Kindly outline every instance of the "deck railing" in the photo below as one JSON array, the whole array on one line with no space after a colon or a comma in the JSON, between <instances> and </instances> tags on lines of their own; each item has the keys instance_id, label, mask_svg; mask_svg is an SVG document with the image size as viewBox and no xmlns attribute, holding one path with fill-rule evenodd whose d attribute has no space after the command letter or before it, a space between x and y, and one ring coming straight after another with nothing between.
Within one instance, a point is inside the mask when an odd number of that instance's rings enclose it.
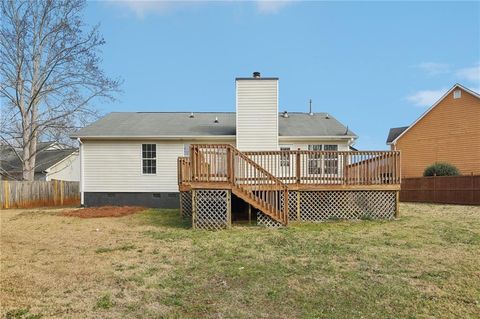
<instances>
[{"instance_id":1,"label":"deck railing","mask_svg":"<svg viewBox=\"0 0 480 319\"><path fill-rule=\"evenodd\" d=\"M400 151L312 151L290 150L284 151L238 152L250 159L265 171L286 184L310 184L317 185L322 184L345 185L400 185ZM270 179L256 171L246 171L239 156L233 156L230 152L234 149L229 145L220 144L210 145L195 145L191 146L190 157L182 157L178 159L179 184L192 181L203 182L232 182L253 185L267 183Z\"/></svg>"},{"instance_id":2,"label":"deck railing","mask_svg":"<svg viewBox=\"0 0 480 319\"><path fill-rule=\"evenodd\" d=\"M190 146L190 160L188 161L184 158L179 159L179 182L189 178L192 182L205 183L228 183L235 194L253 205L268 215L286 225L288 221L288 187L281 181L267 170L247 156L232 146L227 144L210 145L200 145L196 144ZM182 175L190 166L191 172L186 178Z\"/></svg>"}]
</instances>

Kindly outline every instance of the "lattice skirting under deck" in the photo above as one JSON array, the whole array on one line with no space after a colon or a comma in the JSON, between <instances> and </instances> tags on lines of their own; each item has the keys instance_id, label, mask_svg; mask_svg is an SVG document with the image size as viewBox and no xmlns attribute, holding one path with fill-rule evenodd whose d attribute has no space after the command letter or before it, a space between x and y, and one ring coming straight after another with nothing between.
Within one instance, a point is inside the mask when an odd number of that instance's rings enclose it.
<instances>
[{"instance_id":1,"label":"lattice skirting under deck","mask_svg":"<svg viewBox=\"0 0 480 319\"><path fill-rule=\"evenodd\" d=\"M271 228L276 228L283 227L283 225L279 222L266 215L260 211L257 211L257 225L266 227Z\"/></svg>"},{"instance_id":2,"label":"lattice skirting under deck","mask_svg":"<svg viewBox=\"0 0 480 319\"><path fill-rule=\"evenodd\" d=\"M298 220L297 219L297 209L298 197L297 197L299 192L295 191L289 191L288 200L288 217L290 221ZM283 197L283 192L280 193L281 209L283 209L284 201L283 202L284 195Z\"/></svg>"},{"instance_id":3,"label":"lattice skirting under deck","mask_svg":"<svg viewBox=\"0 0 480 319\"><path fill-rule=\"evenodd\" d=\"M190 191L186 191L184 192L180 192L180 209L182 218L187 219L191 219L192 217L192 192Z\"/></svg>"},{"instance_id":4,"label":"lattice skirting under deck","mask_svg":"<svg viewBox=\"0 0 480 319\"><path fill-rule=\"evenodd\" d=\"M396 191L300 191L299 205L300 211L300 221L320 221L332 219L392 219L395 217L396 205Z\"/></svg>"},{"instance_id":5,"label":"lattice skirting under deck","mask_svg":"<svg viewBox=\"0 0 480 319\"><path fill-rule=\"evenodd\" d=\"M227 228L231 227L231 194L229 190L193 190L193 214L192 218L193 222L193 228L211 230L215 230Z\"/></svg>"}]
</instances>

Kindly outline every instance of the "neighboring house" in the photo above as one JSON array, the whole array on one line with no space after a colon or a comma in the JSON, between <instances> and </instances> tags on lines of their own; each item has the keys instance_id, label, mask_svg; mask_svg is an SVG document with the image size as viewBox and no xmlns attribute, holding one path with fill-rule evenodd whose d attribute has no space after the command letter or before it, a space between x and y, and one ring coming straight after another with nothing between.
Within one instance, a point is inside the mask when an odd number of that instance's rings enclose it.
<instances>
[{"instance_id":1,"label":"neighboring house","mask_svg":"<svg viewBox=\"0 0 480 319\"><path fill-rule=\"evenodd\" d=\"M144 112L112 113L73 134L71 138L78 138L80 144L83 203L87 205L97 205L119 203L161 207L178 207L177 157L189 155L189 145L194 144L226 143L237 147L241 151L289 150L348 151L357 138L354 133L328 113L278 113L278 78L237 78L236 83L237 112Z\"/></svg>"},{"instance_id":2,"label":"neighboring house","mask_svg":"<svg viewBox=\"0 0 480 319\"><path fill-rule=\"evenodd\" d=\"M80 164L79 160L78 149L73 148L69 148L56 142L39 142L37 146L37 150L34 179L37 180L53 180L76 181L80 181ZM18 156L21 155L21 149L16 151L7 146L2 146L0 150L0 179L9 180L22 180L22 163Z\"/></svg>"},{"instance_id":3,"label":"neighboring house","mask_svg":"<svg viewBox=\"0 0 480 319\"><path fill-rule=\"evenodd\" d=\"M391 128L386 142L394 150L400 150L402 158L401 169L401 177L413 177L422 176L426 167L436 162L447 162L456 166L462 174L480 174L480 95L473 91L459 84L455 84L452 88L410 126Z\"/></svg>"}]
</instances>

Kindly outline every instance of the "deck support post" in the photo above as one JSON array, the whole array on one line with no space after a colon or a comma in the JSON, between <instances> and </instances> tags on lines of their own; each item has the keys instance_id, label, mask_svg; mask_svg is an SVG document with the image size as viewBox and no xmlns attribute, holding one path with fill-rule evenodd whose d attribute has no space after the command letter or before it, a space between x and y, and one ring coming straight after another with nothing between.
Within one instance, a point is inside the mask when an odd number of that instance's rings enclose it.
<instances>
[{"instance_id":1,"label":"deck support post","mask_svg":"<svg viewBox=\"0 0 480 319\"><path fill-rule=\"evenodd\" d=\"M196 222L195 224L196 216L196 210L197 212L196 201L195 197L196 195L196 191L194 190L192 190L192 228L195 229L196 227Z\"/></svg>"},{"instance_id":2,"label":"deck support post","mask_svg":"<svg viewBox=\"0 0 480 319\"><path fill-rule=\"evenodd\" d=\"M181 217L183 214L183 207L182 192L180 192L179 195L179 211ZM192 208L193 210L193 207Z\"/></svg>"},{"instance_id":3,"label":"deck support post","mask_svg":"<svg viewBox=\"0 0 480 319\"><path fill-rule=\"evenodd\" d=\"M399 217L399 196L400 192L398 191L396 191L396 198L395 209L395 213L394 217L397 218Z\"/></svg>"},{"instance_id":4,"label":"deck support post","mask_svg":"<svg viewBox=\"0 0 480 319\"><path fill-rule=\"evenodd\" d=\"M232 220L231 203L231 191L227 191L226 195L227 213L227 229L231 228L232 224Z\"/></svg>"},{"instance_id":5,"label":"deck support post","mask_svg":"<svg viewBox=\"0 0 480 319\"><path fill-rule=\"evenodd\" d=\"M251 224L251 204L248 204L248 220L250 226Z\"/></svg>"},{"instance_id":6,"label":"deck support post","mask_svg":"<svg viewBox=\"0 0 480 319\"><path fill-rule=\"evenodd\" d=\"M301 192L299 191L295 192L297 193L296 207L296 211L297 221L300 221L301 215Z\"/></svg>"}]
</instances>

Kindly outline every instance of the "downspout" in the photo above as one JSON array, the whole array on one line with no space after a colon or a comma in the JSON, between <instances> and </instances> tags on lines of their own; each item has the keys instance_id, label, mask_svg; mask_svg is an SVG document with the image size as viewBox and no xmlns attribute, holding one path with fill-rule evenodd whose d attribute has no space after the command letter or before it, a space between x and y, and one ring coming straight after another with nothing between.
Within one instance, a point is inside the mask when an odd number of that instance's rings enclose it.
<instances>
[{"instance_id":1,"label":"downspout","mask_svg":"<svg viewBox=\"0 0 480 319\"><path fill-rule=\"evenodd\" d=\"M76 138L79 143L79 147L80 171L80 184L81 202L81 206L84 207L84 175L83 162L84 164L83 155L83 144L80 138Z\"/></svg>"}]
</instances>

